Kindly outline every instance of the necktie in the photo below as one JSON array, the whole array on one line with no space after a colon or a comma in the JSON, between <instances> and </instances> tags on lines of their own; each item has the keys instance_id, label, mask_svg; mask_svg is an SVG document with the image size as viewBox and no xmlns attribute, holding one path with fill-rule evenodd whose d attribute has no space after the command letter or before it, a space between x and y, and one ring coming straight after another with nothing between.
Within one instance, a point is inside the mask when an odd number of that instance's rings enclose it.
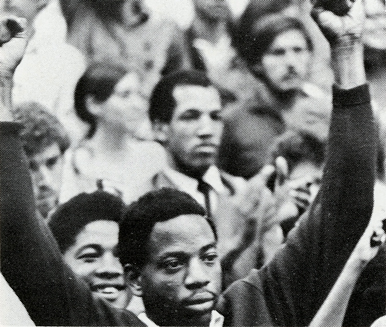
<instances>
[{"instance_id":1,"label":"necktie","mask_svg":"<svg viewBox=\"0 0 386 327\"><path fill-rule=\"evenodd\" d=\"M207 183L201 179L198 179L198 185L197 190L203 194L204 195L206 212L207 212L208 219L211 219L212 216L211 213L210 194L211 186Z\"/></svg>"}]
</instances>

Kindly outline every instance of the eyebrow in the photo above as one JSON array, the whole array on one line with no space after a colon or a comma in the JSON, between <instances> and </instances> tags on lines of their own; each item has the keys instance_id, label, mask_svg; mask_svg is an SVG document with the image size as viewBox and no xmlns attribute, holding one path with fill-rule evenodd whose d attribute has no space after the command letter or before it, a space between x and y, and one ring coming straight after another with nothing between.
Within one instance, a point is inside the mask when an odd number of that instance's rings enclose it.
<instances>
[{"instance_id":1,"label":"eyebrow","mask_svg":"<svg viewBox=\"0 0 386 327\"><path fill-rule=\"evenodd\" d=\"M181 251L170 251L172 252L167 252L161 255L157 260L162 260L168 257L173 257L171 256L178 257L185 257L189 255L185 252ZM200 254L205 252L212 248L217 248L217 242L214 242L207 245L206 245L199 250Z\"/></svg>"},{"instance_id":2,"label":"eyebrow","mask_svg":"<svg viewBox=\"0 0 386 327\"><path fill-rule=\"evenodd\" d=\"M200 252L203 253L207 251L212 248L216 248L217 250L217 242L213 242L213 243L207 245L200 249Z\"/></svg>"}]
</instances>

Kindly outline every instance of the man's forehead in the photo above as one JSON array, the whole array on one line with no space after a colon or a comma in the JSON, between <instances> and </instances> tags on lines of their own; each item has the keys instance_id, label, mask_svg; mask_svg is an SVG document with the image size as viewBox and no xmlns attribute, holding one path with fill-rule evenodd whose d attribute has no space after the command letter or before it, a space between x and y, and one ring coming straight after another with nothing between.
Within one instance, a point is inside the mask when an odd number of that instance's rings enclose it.
<instances>
[{"instance_id":1,"label":"man's forehead","mask_svg":"<svg viewBox=\"0 0 386 327\"><path fill-rule=\"evenodd\" d=\"M161 222L156 223L151 234L150 241L150 245L158 249L155 250L161 251L167 249L171 251L180 249L181 250L193 251L198 250L216 242L214 233L212 229L204 216L196 215L183 215Z\"/></svg>"},{"instance_id":2,"label":"man's forehead","mask_svg":"<svg viewBox=\"0 0 386 327\"><path fill-rule=\"evenodd\" d=\"M182 106L187 107L194 106L191 108L210 108L221 109L221 101L219 91L215 87L211 86L206 87L197 85L177 85L173 91L173 96L176 101L178 107Z\"/></svg>"},{"instance_id":3,"label":"man's forehead","mask_svg":"<svg viewBox=\"0 0 386 327\"><path fill-rule=\"evenodd\" d=\"M55 142L43 148L38 152L34 154L28 156L30 161L39 162L43 162L48 159L59 157L63 157L59 146L58 143Z\"/></svg>"}]
</instances>

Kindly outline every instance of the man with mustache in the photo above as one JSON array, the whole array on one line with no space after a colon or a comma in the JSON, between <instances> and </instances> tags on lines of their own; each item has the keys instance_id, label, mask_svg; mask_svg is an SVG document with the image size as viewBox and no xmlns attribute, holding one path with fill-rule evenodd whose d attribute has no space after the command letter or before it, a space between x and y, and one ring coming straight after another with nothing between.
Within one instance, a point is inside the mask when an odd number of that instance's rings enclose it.
<instances>
[{"instance_id":1,"label":"man with mustache","mask_svg":"<svg viewBox=\"0 0 386 327\"><path fill-rule=\"evenodd\" d=\"M236 104L224 113L224 131L220 153L220 166L226 171L234 175L249 178L255 175L269 159L269 150L274 138L289 128L309 131L319 139L326 140L330 110L330 99L317 87L307 82L311 69L313 54L313 45L309 34L305 27L300 20L280 14L270 14L254 20L249 24L242 24L239 33L244 36L237 44L239 53L247 64L257 84L256 91L253 96Z\"/></svg>"}]
</instances>

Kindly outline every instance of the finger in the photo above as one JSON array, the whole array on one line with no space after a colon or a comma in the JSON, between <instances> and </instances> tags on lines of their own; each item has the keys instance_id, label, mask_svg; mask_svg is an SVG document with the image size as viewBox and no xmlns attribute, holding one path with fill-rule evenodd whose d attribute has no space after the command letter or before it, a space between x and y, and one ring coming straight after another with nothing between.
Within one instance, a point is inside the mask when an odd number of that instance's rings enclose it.
<instances>
[{"instance_id":1,"label":"finger","mask_svg":"<svg viewBox=\"0 0 386 327\"><path fill-rule=\"evenodd\" d=\"M276 181L278 185L283 185L284 183L288 177L288 173L289 167L288 169L288 164L285 158L281 156L280 156L275 159L276 172L277 176Z\"/></svg>"},{"instance_id":2,"label":"finger","mask_svg":"<svg viewBox=\"0 0 386 327\"><path fill-rule=\"evenodd\" d=\"M265 186L269 180L275 172L275 167L272 165L265 165L256 176L259 176L259 180L260 178L264 184Z\"/></svg>"},{"instance_id":3,"label":"finger","mask_svg":"<svg viewBox=\"0 0 386 327\"><path fill-rule=\"evenodd\" d=\"M370 243L371 247L374 247L382 245L385 241L386 237L385 231L381 228L379 227L375 229L374 230L371 239Z\"/></svg>"},{"instance_id":4,"label":"finger","mask_svg":"<svg viewBox=\"0 0 386 327\"><path fill-rule=\"evenodd\" d=\"M16 37L20 37L25 31L27 25L27 21L25 18L21 18L14 16L6 16L8 17L3 17L0 21L0 42L1 44L5 43L9 41L13 38Z\"/></svg>"}]
</instances>

